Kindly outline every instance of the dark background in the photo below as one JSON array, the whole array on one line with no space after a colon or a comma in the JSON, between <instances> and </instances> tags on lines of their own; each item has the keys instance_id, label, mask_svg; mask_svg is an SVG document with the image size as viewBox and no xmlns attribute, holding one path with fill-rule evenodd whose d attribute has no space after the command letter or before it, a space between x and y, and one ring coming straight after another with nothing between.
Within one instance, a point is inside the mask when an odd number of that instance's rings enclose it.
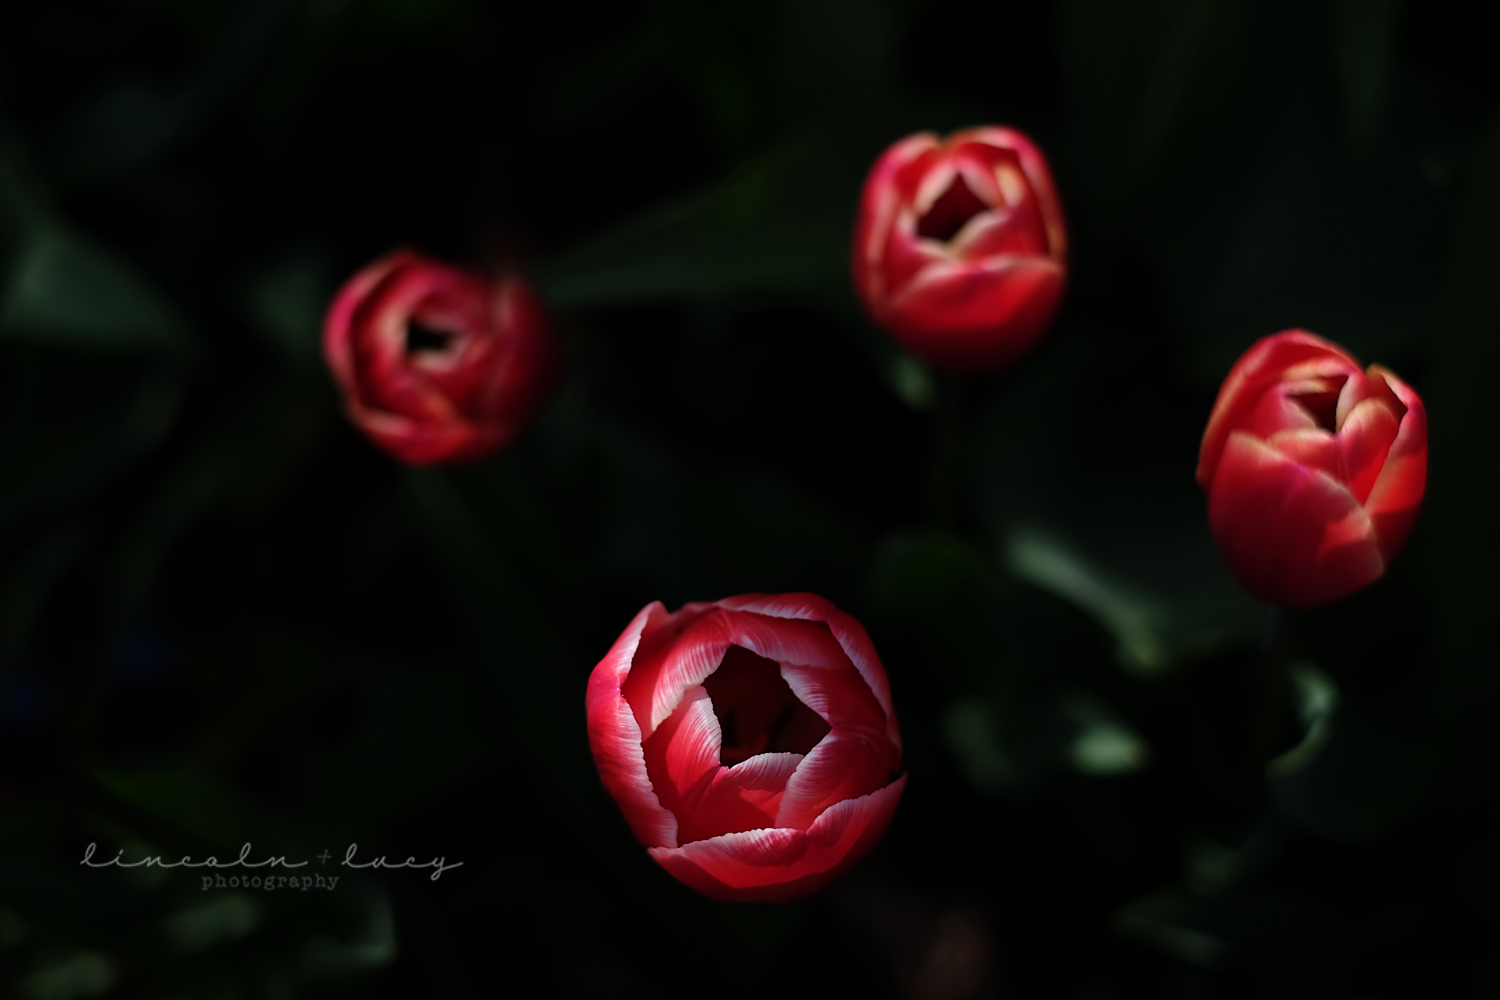
<instances>
[{"instance_id":1,"label":"dark background","mask_svg":"<svg viewBox=\"0 0 1500 1000\"><path fill-rule=\"evenodd\" d=\"M812 0L493 5L467 0L6 0L0 12L0 992L31 1000L93 997L881 996L920 998L1421 998L1500 995L1496 611L1500 588L1493 379L1500 368L1500 74L1479 5L1391 0L1068 0L1053 4ZM818 897L781 907L710 903L650 862L599 785L584 740L585 676L641 605L794 590L818 591L866 623L890 673L907 749L909 788L882 847ZM1432 430L1429 494L1414 536L1384 581L1314 613L1275 613L1244 596L1216 557L1192 470L1217 383L1253 339L1302 325L1400 373L1427 401ZM1021 127L1049 154L1071 223L1070 291L1041 347L1000 376L957 383L907 358L860 316L847 283L847 241L862 173L886 145L909 132L987 123ZM322 308L344 277L398 244L492 273L519 268L549 301L564 343L568 374L530 432L505 455L464 470L403 469L346 424L317 350ZM81 868L82 852L232 856L249 840L256 853L462 860L436 883L421 871L349 872L333 892L202 892L195 873Z\"/></svg>"}]
</instances>

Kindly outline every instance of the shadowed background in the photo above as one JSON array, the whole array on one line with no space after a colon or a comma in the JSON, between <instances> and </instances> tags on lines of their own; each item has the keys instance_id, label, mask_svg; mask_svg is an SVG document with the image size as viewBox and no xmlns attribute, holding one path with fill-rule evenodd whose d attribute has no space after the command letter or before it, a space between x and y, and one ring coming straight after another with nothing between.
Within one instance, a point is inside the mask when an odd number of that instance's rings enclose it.
<instances>
[{"instance_id":1,"label":"shadowed background","mask_svg":"<svg viewBox=\"0 0 1500 1000\"><path fill-rule=\"evenodd\" d=\"M1500 992L1496 631L1500 553L1488 375L1500 366L1500 75L1476 12L1459 2L1183 0L1033 4L824 0L505 5L456 0L12 0L0 9L0 983L26 1000L134 998L855 995L910 998L1432 998ZM888 668L907 750L908 791L883 846L817 897L783 907L700 900L651 863L599 785L584 739L586 674L641 605L795 590L819 592L866 623ZM1424 396L1432 423L1432 481L1414 537L1379 585L1317 612L1274 613L1241 593L1215 554L1192 470L1217 383L1253 339L1294 325L1396 370ZM1070 223L1071 272L1062 314L1037 350L997 377L959 383L936 376L866 323L848 286L847 246L859 184L876 154L903 134L994 122L1024 129L1050 156ZM550 304L565 348L566 378L531 430L506 454L458 471L400 468L346 424L318 353L322 309L343 278L397 244L491 273L519 269ZM191 873L80 868L82 852L233 857L247 840L256 853L462 860L436 883L423 872L349 873L333 893L203 891Z\"/></svg>"}]
</instances>

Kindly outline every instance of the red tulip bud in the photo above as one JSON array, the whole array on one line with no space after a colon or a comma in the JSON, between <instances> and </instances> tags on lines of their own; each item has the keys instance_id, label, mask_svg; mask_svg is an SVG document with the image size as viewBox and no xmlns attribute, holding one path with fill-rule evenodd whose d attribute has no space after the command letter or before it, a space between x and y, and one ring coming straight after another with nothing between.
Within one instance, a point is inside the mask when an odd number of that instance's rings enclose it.
<instances>
[{"instance_id":1,"label":"red tulip bud","mask_svg":"<svg viewBox=\"0 0 1500 1000\"><path fill-rule=\"evenodd\" d=\"M674 876L705 895L721 899L779 901L806 895L837 877L879 842L904 788L900 740L885 671L862 625L817 595L744 595L712 603L693 603L670 615L655 601L637 615L591 674L586 699L589 741L603 782L650 855Z\"/></svg>"},{"instance_id":2,"label":"red tulip bud","mask_svg":"<svg viewBox=\"0 0 1500 1000\"><path fill-rule=\"evenodd\" d=\"M1208 492L1210 527L1227 562L1248 590L1269 601L1290 606L1312 606L1344 597L1378 579L1409 533L1424 493L1427 458L1426 410L1417 394L1388 370L1372 365L1366 371L1341 347L1301 330L1290 330L1262 339L1240 358L1221 387L1202 442L1196 480Z\"/></svg>"},{"instance_id":3,"label":"red tulip bud","mask_svg":"<svg viewBox=\"0 0 1500 1000\"><path fill-rule=\"evenodd\" d=\"M343 394L348 416L372 441L400 460L412 464L465 461L482 457L510 443L543 400L553 368L554 350L549 325L537 300L519 277L496 282L399 250L359 272L341 289L329 308L324 327L324 356Z\"/></svg>"},{"instance_id":4,"label":"red tulip bud","mask_svg":"<svg viewBox=\"0 0 1500 1000\"><path fill-rule=\"evenodd\" d=\"M1028 138L1013 129L981 126L942 138L922 132L894 144L875 163L864 186L851 256L856 291L872 317L914 354L944 368L963 372L993 369L1026 351L1047 327L1059 303L1065 278L1066 232L1064 218L1046 160Z\"/></svg>"}]
</instances>

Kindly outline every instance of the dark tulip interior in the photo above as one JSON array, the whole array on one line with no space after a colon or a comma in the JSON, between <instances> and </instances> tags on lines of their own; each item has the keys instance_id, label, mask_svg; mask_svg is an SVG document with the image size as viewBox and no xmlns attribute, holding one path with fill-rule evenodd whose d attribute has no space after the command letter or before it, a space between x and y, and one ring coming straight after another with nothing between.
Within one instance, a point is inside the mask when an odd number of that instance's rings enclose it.
<instances>
[{"instance_id":1,"label":"dark tulip interior","mask_svg":"<svg viewBox=\"0 0 1500 1000\"><path fill-rule=\"evenodd\" d=\"M448 350L457 336L456 332L439 329L412 321L407 323L405 347L407 354L428 353L442 353Z\"/></svg>"},{"instance_id":2,"label":"dark tulip interior","mask_svg":"<svg viewBox=\"0 0 1500 1000\"><path fill-rule=\"evenodd\" d=\"M969 220L992 207L973 192L961 173L955 173L949 185L919 220L917 228L918 235L946 243L957 235Z\"/></svg>"},{"instance_id":3,"label":"dark tulip interior","mask_svg":"<svg viewBox=\"0 0 1500 1000\"><path fill-rule=\"evenodd\" d=\"M704 682L721 728L722 738L720 761L724 766L732 766L760 753L788 753L807 754L830 730L828 723L797 698L783 677L777 663L736 645L731 645L719 666Z\"/></svg>"}]
</instances>

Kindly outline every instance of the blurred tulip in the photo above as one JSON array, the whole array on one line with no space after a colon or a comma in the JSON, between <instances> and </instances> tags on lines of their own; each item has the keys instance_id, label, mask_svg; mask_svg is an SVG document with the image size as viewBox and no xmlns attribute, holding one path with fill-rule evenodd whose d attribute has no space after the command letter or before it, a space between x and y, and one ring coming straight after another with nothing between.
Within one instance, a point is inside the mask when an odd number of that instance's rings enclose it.
<instances>
[{"instance_id":1,"label":"blurred tulip","mask_svg":"<svg viewBox=\"0 0 1500 1000\"><path fill-rule=\"evenodd\" d=\"M1045 157L1022 133L1003 127L978 127L940 139L934 133L920 133L897 142L878 159L865 182L854 239L852 266L856 291L874 320L917 356L953 371L979 371L996 368L1027 350L1047 327L1060 301L1065 275L1067 228Z\"/></svg>"},{"instance_id":2,"label":"blurred tulip","mask_svg":"<svg viewBox=\"0 0 1500 1000\"><path fill-rule=\"evenodd\" d=\"M324 356L343 394L348 416L371 440L404 463L421 464L474 460L511 442L542 401L549 385L555 358L550 327L537 299L520 279L512 276L496 283L406 251L397 251L359 272L341 289L329 308L324 327Z\"/></svg>"},{"instance_id":3,"label":"blurred tulip","mask_svg":"<svg viewBox=\"0 0 1500 1000\"><path fill-rule=\"evenodd\" d=\"M651 856L674 876L706 895L722 899L780 901L808 894L837 877L878 843L902 794L901 745L885 672L863 626L822 598L808 594L739 596L713 603L693 603L670 615L655 601L637 615L591 674L586 699L589 739L602 780Z\"/></svg>"},{"instance_id":4,"label":"blurred tulip","mask_svg":"<svg viewBox=\"0 0 1500 1000\"><path fill-rule=\"evenodd\" d=\"M1344 597L1378 579L1409 533L1423 497L1427 462L1426 410L1416 393L1389 371L1374 365L1365 370L1341 347L1301 330L1290 330L1262 339L1240 358L1221 387L1202 442L1196 480L1208 492L1210 526L1223 555L1243 584L1260 597L1287 606L1312 606Z\"/></svg>"}]
</instances>

